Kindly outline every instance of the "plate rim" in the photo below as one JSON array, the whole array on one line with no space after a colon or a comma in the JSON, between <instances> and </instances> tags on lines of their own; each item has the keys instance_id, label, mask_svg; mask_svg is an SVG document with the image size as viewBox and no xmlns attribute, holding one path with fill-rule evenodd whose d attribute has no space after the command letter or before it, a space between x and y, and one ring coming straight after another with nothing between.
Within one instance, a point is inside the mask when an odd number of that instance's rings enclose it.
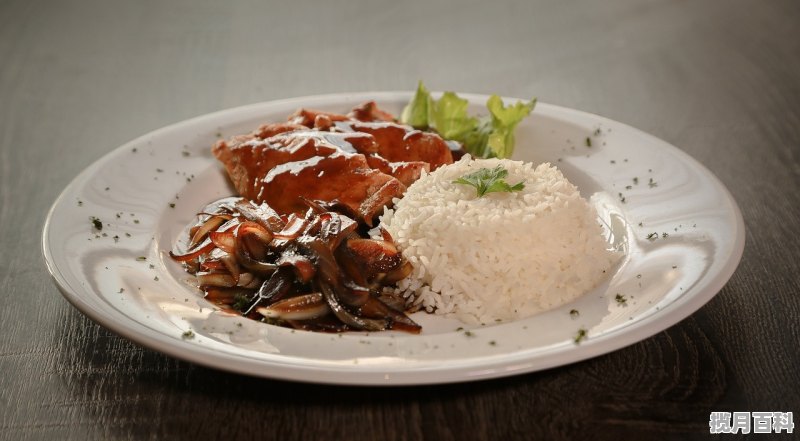
<instances>
[{"instance_id":1,"label":"plate rim","mask_svg":"<svg viewBox=\"0 0 800 441\"><path fill-rule=\"evenodd\" d=\"M41 236L42 255L47 268L58 289L71 305L100 326L136 344L182 360L212 368L251 376L311 383L368 386L394 386L455 383L518 375L571 364L615 351L644 340L678 323L697 311L720 292L733 275L742 257L746 241L746 229L740 208L730 192L714 173L697 160L673 144L627 124L593 113L537 101L537 109L549 114L573 115L613 123L659 144L710 179L716 190L730 204L735 234L733 245L727 259L699 292L682 296L664 307L649 319L586 340L577 347L556 348L544 357L525 357L530 349L463 360L451 361L447 367L428 367L393 370L384 365L372 366L316 366L288 363L284 360L257 360L237 354L220 352L207 347L175 339L130 319L132 323L126 325L103 313L82 297L86 295L96 295L87 288L80 290L70 286L57 265L48 244L54 212L78 185L116 155L144 139L233 113L243 113L264 108L303 104L311 101L330 102L353 100L367 100L386 101L411 98L413 91L381 91L377 92L352 92L314 95L258 102L216 111L176 122L146 133L113 149L94 161L71 180L54 201L47 213ZM485 101L490 95L465 93L458 94L471 102ZM503 96L505 102L519 100ZM509 362L517 363L509 369Z\"/></svg>"}]
</instances>

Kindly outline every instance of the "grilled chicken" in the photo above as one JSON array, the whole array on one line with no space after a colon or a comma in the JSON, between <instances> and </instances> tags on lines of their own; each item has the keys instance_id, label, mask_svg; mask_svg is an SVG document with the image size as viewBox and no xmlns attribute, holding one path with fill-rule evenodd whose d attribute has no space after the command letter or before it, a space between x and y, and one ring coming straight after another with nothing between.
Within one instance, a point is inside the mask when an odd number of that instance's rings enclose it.
<instances>
[{"instance_id":1,"label":"grilled chicken","mask_svg":"<svg viewBox=\"0 0 800 441\"><path fill-rule=\"evenodd\" d=\"M392 198L401 196L407 187L395 178L370 167L364 155L357 153L353 146L370 143L371 139L368 134L323 132L307 129L284 132L262 140L255 136L235 138L230 141L220 141L214 146L213 153L224 164L235 187L241 196L259 203L266 202L280 214L303 213L307 208L302 199L336 202L346 207L362 221L371 226L374 218L383 208L391 203Z\"/></svg>"},{"instance_id":2,"label":"grilled chicken","mask_svg":"<svg viewBox=\"0 0 800 441\"><path fill-rule=\"evenodd\" d=\"M259 203L266 202L281 214L302 213L307 207L301 199L319 200L343 206L370 227L375 217L396 197L401 197L407 186L419 178L422 173L453 162L452 155L446 143L436 134L422 132L395 122L391 115L379 109L374 102L368 102L355 108L347 115L301 108L289 117L288 122L262 125L252 133L220 141L213 147L213 153L225 166L233 184L241 196Z\"/></svg>"}]
</instances>

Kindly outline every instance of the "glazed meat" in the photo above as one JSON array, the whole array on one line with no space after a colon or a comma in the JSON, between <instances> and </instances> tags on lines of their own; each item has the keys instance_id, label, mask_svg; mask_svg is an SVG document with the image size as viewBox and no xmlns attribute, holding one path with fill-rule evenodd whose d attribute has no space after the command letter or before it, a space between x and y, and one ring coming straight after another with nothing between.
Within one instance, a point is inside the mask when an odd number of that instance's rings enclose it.
<instances>
[{"instance_id":1,"label":"glazed meat","mask_svg":"<svg viewBox=\"0 0 800 441\"><path fill-rule=\"evenodd\" d=\"M388 122L363 122L350 120L337 122L333 124L339 131L346 132L366 133L373 136L378 147L377 154L390 162L424 162L429 164L431 170L435 170L439 166L453 163L452 155L445 141L437 134L423 132L404 125Z\"/></svg>"},{"instance_id":2,"label":"glazed meat","mask_svg":"<svg viewBox=\"0 0 800 441\"><path fill-rule=\"evenodd\" d=\"M361 221L371 226L376 215L396 197L401 196L407 187L394 177L370 167L364 155L357 153L353 145L365 145L374 142L369 135L360 133L335 133L304 129L284 132L261 140L257 134L235 138L230 141L220 141L214 146L213 153L224 164L235 187L241 196L259 203L265 202L281 214L303 213L307 208L302 198L337 203L345 207Z\"/></svg>"},{"instance_id":3,"label":"glazed meat","mask_svg":"<svg viewBox=\"0 0 800 441\"><path fill-rule=\"evenodd\" d=\"M323 201L343 207L360 221L371 226L375 217L396 197L401 197L407 186L418 179L422 173L453 162L452 154L446 143L436 134L422 132L396 123L391 115L379 109L374 102L367 102L355 108L347 115L302 108L289 117L288 122L263 125L250 134L236 136L226 141L219 141L213 148L214 155L224 164L234 186L241 196L259 203L265 202L282 214L301 213L307 208L302 199Z\"/></svg>"},{"instance_id":4,"label":"glazed meat","mask_svg":"<svg viewBox=\"0 0 800 441\"><path fill-rule=\"evenodd\" d=\"M390 114L379 109L375 103L370 101L354 108L348 115L339 114L308 109L300 109L289 117L289 124L298 125L327 131L368 133L374 137L375 144L366 149L355 146L359 153L367 154L377 154L390 163L415 162L423 162L429 164L430 170L434 170L440 166L453 163L453 158L450 149L444 140L436 134L424 132L397 123Z\"/></svg>"}]
</instances>

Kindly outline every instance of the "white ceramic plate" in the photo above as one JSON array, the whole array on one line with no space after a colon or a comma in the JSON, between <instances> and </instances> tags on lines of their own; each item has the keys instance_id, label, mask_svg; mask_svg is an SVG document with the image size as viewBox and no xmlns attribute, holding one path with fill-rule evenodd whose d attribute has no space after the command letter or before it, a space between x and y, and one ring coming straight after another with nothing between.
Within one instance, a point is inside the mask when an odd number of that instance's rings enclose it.
<instances>
[{"instance_id":1,"label":"white ceramic plate","mask_svg":"<svg viewBox=\"0 0 800 441\"><path fill-rule=\"evenodd\" d=\"M623 261L606 284L563 307L516 322L476 327L420 312L412 317L424 326L422 334L384 333L335 335L298 331L272 326L222 313L193 290L190 277L166 255L181 231L204 204L234 193L222 169L209 152L215 139L249 131L264 121L280 121L300 106L343 112L368 99L398 115L411 94L388 92L318 96L256 104L203 116L150 133L111 152L86 169L64 190L51 209L43 232L43 251L49 270L66 298L78 309L103 326L142 345L185 360L225 370L257 376L320 383L386 385L458 382L505 376L549 368L600 355L640 341L682 320L712 298L732 275L740 259L744 244L744 226L738 207L724 186L704 167L677 148L633 128L598 116L542 103L518 128L516 159L556 164L593 204L608 227L610 241L626 252ZM462 95L471 101L471 112L483 112L486 96ZM579 345L573 341L580 328L589 334ZM102 232L94 231L92 216L103 222ZM615 300L617 293L626 297L623 305ZM580 312L576 318L568 312L574 308Z\"/></svg>"}]
</instances>

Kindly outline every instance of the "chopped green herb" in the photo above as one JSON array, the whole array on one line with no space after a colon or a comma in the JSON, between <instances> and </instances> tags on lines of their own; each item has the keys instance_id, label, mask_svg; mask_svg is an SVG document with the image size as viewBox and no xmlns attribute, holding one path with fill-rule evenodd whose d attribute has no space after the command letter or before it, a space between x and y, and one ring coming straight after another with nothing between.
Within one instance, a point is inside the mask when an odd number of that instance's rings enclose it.
<instances>
[{"instance_id":1,"label":"chopped green herb","mask_svg":"<svg viewBox=\"0 0 800 441\"><path fill-rule=\"evenodd\" d=\"M657 186L657 183L651 178L650 177L648 184L650 188L653 188Z\"/></svg>"},{"instance_id":2,"label":"chopped green herb","mask_svg":"<svg viewBox=\"0 0 800 441\"><path fill-rule=\"evenodd\" d=\"M577 309L571 309L569 312L570 316L573 317L578 317L580 313L579 312Z\"/></svg>"},{"instance_id":3,"label":"chopped green herb","mask_svg":"<svg viewBox=\"0 0 800 441\"><path fill-rule=\"evenodd\" d=\"M489 341L489 345L494 346L498 345L497 344L496 341L492 340L493 341Z\"/></svg>"},{"instance_id":4,"label":"chopped green herb","mask_svg":"<svg viewBox=\"0 0 800 441\"><path fill-rule=\"evenodd\" d=\"M518 192L524 189L524 184L520 182L511 186L503 179L508 176L508 171L500 166L498 166L493 169L482 168L475 172L467 174L452 182L456 184L469 185L474 186L477 192L477 197L483 197L486 193L499 192Z\"/></svg>"},{"instance_id":5,"label":"chopped green herb","mask_svg":"<svg viewBox=\"0 0 800 441\"><path fill-rule=\"evenodd\" d=\"M185 151L182 151L182 156L186 157L190 156L190 153L191 152L183 150Z\"/></svg>"},{"instance_id":6,"label":"chopped green herb","mask_svg":"<svg viewBox=\"0 0 800 441\"><path fill-rule=\"evenodd\" d=\"M251 303L251 299L246 295L239 293L234 296L234 302L232 305L233 308L239 311L246 309Z\"/></svg>"},{"instance_id":7,"label":"chopped green herb","mask_svg":"<svg viewBox=\"0 0 800 441\"><path fill-rule=\"evenodd\" d=\"M573 340L575 344L578 344L583 340L587 338L587 333L586 329L582 328L580 328L577 333Z\"/></svg>"},{"instance_id":8,"label":"chopped green herb","mask_svg":"<svg viewBox=\"0 0 800 441\"><path fill-rule=\"evenodd\" d=\"M599 136L601 134L601 130L600 128L596 128L593 134L595 135L593 136Z\"/></svg>"},{"instance_id":9,"label":"chopped green herb","mask_svg":"<svg viewBox=\"0 0 800 441\"><path fill-rule=\"evenodd\" d=\"M658 237L658 233L654 232L649 234L646 237L648 240L653 241L657 239Z\"/></svg>"},{"instance_id":10,"label":"chopped green herb","mask_svg":"<svg viewBox=\"0 0 800 441\"><path fill-rule=\"evenodd\" d=\"M474 333L468 330L464 332L464 335L468 337L473 337L474 335Z\"/></svg>"},{"instance_id":11,"label":"chopped green herb","mask_svg":"<svg viewBox=\"0 0 800 441\"><path fill-rule=\"evenodd\" d=\"M103 225L101 221L96 217L92 216L90 219L94 229L98 230L96 231L100 231L103 229Z\"/></svg>"},{"instance_id":12,"label":"chopped green herb","mask_svg":"<svg viewBox=\"0 0 800 441\"><path fill-rule=\"evenodd\" d=\"M169 207L171 208L175 208L176 204L174 203L169 203Z\"/></svg>"},{"instance_id":13,"label":"chopped green herb","mask_svg":"<svg viewBox=\"0 0 800 441\"><path fill-rule=\"evenodd\" d=\"M590 137L586 137L585 142L586 147L592 147L592 142Z\"/></svg>"},{"instance_id":14,"label":"chopped green herb","mask_svg":"<svg viewBox=\"0 0 800 441\"><path fill-rule=\"evenodd\" d=\"M638 185L639 181L638 177L635 177L632 179L634 184Z\"/></svg>"},{"instance_id":15,"label":"chopped green herb","mask_svg":"<svg viewBox=\"0 0 800 441\"><path fill-rule=\"evenodd\" d=\"M139 256L135 259L138 261L143 262L147 260L148 259L144 256Z\"/></svg>"},{"instance_id":16,"label":"chopped green herb","mask_svg":"<svg viewBox=\"0 0 800 441\"><path fill-rule=\"evenodd\" d=\"M615 301L619 304L621 305L625 305L627 301L626 297L625 296L618 293L617 293L615 297Z\"/></svg>"},{"instance_id":17,"label":"chopped green herb","mask_svg":"<svg viewBox=\"0 0 800 441\"><path fill-rule=\"evenodd\" d=\"M668 233L664 232L662 234L662 238L667 238L669 236Z\"/></svg>"},{"instance_id":18,"label":"chopped green herb","mask_svg":"<svg viewBox=\"0 0 800 441\"><path fill-rule=\"evenodd\" d=\"M192 339L195 337L195 333L191 330L186 330L188 331L183 332L181 336L184 339Z\"/></svg>"}]
</instances>

